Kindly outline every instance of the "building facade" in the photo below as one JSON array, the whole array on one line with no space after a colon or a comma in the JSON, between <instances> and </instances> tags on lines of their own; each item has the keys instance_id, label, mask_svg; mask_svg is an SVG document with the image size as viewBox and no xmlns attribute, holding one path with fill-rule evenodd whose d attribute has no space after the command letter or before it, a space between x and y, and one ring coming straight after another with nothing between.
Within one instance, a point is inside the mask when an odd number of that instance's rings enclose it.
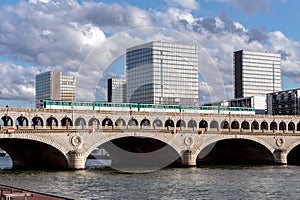
<instances>
[{"instance_id":1,"label":"building facade","mask_svg":"<svg viewBox=\"0 0 300 200\"><path fill-rule=\"evenodd\" d=\"M119 103L126 103L126 79L118 78L109 78L107 82L108 85L107 90L108 102Z\"/></svg>"},{"instance_id":2,"label":"building facade","mask_svg":"<svg viewBox=\"0 0 300 200\"><path fill-rule=\"evenodd\" d=\"M36 107L39 108L42 100L58 100L71 101L75 101L76 89L76 78L73 76L63 76L61 71L50 71L39 74L36 75L36 83L35 87L36 91Z\"/></svg>"},{"instance_id":3,"label":"building facade","mask_svg":"<svg viewBox=\"0 0 300 200\"><path fill-rule=\"evenodd\" d=\"M198 105L199 94L198 73L198 47L194 45L169 43L157 41L143 44L127 49L126 54L126 79L127 83L126 90L128 102L138 103L159 104L186 105Z\"/></svg>"},{"instance_id":4,"label":"building facade","mask_svg":"<svg viewBox=\"0 0 300 200\"><path fill-rule=\"evenodd\" d=\"M300 111L299 108L299 100L300 88L297 89L289 90L288 90L271 93L267 94L267 113L273 115L299 115Z\"/></svg>"},{"instance_id":5,"label":"building facade","mask_svg":"<svg viewBox=\"0 0 300 200\"><path fill-rule=\"evenodd\" d=\"M241 50L234 52L234 73L235 89L234 94L235 98L241 98L253 96L264 96L268 93L279 91L281 91L281 57L280 53L257 52Z\"/></svg>"}]
</instances>

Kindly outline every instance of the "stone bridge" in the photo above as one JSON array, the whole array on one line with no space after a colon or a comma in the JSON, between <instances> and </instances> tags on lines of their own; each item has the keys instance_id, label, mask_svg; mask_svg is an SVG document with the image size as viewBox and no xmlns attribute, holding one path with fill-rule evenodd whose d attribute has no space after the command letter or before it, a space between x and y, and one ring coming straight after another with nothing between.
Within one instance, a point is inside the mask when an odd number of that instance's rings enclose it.
<instances>
[{"instance_id":1,"label":"stone bridge","mask_svg":"<svg viewBox=\"0 0 300 200\"><path fill-rule=\"evenodd\" d=\"M300 164L299 156L300 152L300 118L296 116L241 115L203 115L187 113L156 113L134 112L109 112L57 110L9 108L1 108L0 148L4 149L11 156L14 168L57 168L84 169L87 158L96 147L103 147L108 151L111 157L113 166L118 168L139 167L161 168L174 164L182 166L194 166L198 164L235 164ZM16 129L14 133L7 133L7 129L12 127Z\"/></svg>"}]
</instances>

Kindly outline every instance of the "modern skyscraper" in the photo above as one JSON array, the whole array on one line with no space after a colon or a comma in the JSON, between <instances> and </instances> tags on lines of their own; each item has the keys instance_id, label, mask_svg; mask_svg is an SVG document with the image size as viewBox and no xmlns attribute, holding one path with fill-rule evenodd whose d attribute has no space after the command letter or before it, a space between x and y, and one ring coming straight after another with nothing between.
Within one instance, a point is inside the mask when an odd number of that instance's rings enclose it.
<instances>
[{"instance_id":1,"label":"modern skyscraper","mask_svg":"<svg viewBox=\"0 0 300 200\"><path fill-rule=\"evenodd\" d=\"M73 76L63 76L61 71L49 71L36 75L36 108L40 107L41 100L58 100L71 101L75 101L76 87L76 78Z\"/></svg>"},{"instance_id":2,"label":"modern skyscraper","mask_svg":"<svg viewBox=\"0 0 300 200\"><path fill-rule=\"evenodd\" d=\"M107 90L108 102L119 103L126 103L126 79L118 78L111 78L109 79L108 80L108 88Z\"/></svg>"},{"instance_id":3,"label":"modern skyscraper","mask_svg":"<svg viewBox=\"0 0 300 200\"><path fill-rule=\"evenodd\" d=\"M268 93L279 91L281 90L281 57L280 53L256 52L242 50L234 52L234 65L235 87L235 92L234 94L235 98L241 98L253 96L264 96Z\"/></svg>"},{"instance_id":4,"label":"modern skyscraper","mask_svg":"<svg viewBox=\"0 0 300 200\"><path fill-rule=\"evenodd\" d=\"M198 73L198 47L194 45L170 43L155 41L132 47L127 49L126 56L126 71L127 83L126 90L128 102L140 103L159 104L188 105L198 105L199 94Z\"/></svg>"}]
</instances>

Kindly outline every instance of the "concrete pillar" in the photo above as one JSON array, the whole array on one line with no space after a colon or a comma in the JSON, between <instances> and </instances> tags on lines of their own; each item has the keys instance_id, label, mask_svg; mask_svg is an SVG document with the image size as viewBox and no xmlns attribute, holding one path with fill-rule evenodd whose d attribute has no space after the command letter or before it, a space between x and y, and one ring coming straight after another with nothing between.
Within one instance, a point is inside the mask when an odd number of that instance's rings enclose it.
<instances>
[{"instance_id":1,"label":"concrete pillar","mask_svg":"<svg viewBox=\"0 0 300 200\"><path fill-rule=\"evenodd\" d=\"M196 161L197 157L196 153L191 150L187 150L183 151L181 158L182 160L182 166L187 167L191 167L196 166Z\"/></svg>"},{"instance_id":2,"label":"concrete pillar","mask_svg":"<svg viewBox=\"0 0 300 200\"><path fill-rule=\"evenodd\" d=\"M69 159L69 168L72 169L85 169L85 164L86 160L83 154L83 153L78 152L75 150L76 151L71 151L68 153Z\"/></svg>"},{"instance_id":3,"label":"concrete pillar","mask_svg":"<svg viewBox=\"0 0 300 200\"><path fill-rule=\"evenodd\" d=\"M276 149L273 154L275 158L275 163L278 164L284 165L287 164L287 152L281 149Z\"/></svg>"}]
</instances>

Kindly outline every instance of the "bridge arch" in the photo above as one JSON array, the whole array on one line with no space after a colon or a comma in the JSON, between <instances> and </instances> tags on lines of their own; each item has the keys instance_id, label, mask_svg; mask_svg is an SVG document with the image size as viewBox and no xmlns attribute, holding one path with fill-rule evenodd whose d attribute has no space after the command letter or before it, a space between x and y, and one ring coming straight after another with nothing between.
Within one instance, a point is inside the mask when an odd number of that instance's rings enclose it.
<instances>
[{"instance_id":1,"label":"bridge arch","mask_svg":"<svg viewBox=\"0 0 300 200\"><path fill-rule=\"evenodd\" d=\"M88 125L89 126L99 126L100 124L99 118L98 120L96 117L93 117L89 120Z\"/></svg>"},{"instance_id":2,"label":"bridge arch","mask_svg":"<svg viewBox=\"0 0 300 200\"><path fill-rule=\"evenodd\" d=\"M13 126L14 125L13 121L11 117L7 115L6 115L1 118L3 122L3 126Z\"/></svg>"},{"instance_id":3,"label":"bridge arch","mask_svg":"<svg viewBox=\"0 0 300 200\"><path fill-rule=\"evenodd\" d=\"M151 126L150 120L146 118L145 118L141 121L140 125L141 127L150 126Z\"/></svg>"},{"instance_id":4,"label":"bridge arch","mask_svg":"<svg viewBox=\"0 0 300 200\"><path fill-rule=\"evenodd\" d=\"M278 130L277 125L278 124L274 121L272 121L270 125L270 130Z\"/></svg>"},{"instance_id":5,"label":"bridge arch","mask_svg":"<svg viewBox=\"0 0 300 200\"><path fill-rule=\"evenodd\" d=\"M291 121L291 122L288 123L288 131L294 131L295 129L295 123Z\"/></svg>"},{"instance_id":6,"label":"bridge arch","mask_svg":"<svg viewBox=\"0 0 300 200\"><path fill-rule=\"evenodd\" d=\"M265 121L264 120L261 124L261 130L268 130L268 123Z\"/></svg>"},{"instance_id":7,"label":"bridge arch","mask_svg":"<svg viewBox=\"0 0 300 200\"><path fill-rule=\"evenodd\" d=\"M298 122L297 125L297 131L300 131L300 122Z\"/></svg>"},{"instance_id":8,"label":"bridge arch","mask_svg":"<svg viewBox=\"0 0 300 200\"><path fill-rule=\"evenodd\" d=\"M51 116L46 120L46 126L58 126L58 121L55 117Z\"/></svg>"},{"instance_id":9,"label":"bridge arch","mask_svg":"<svg viewBox=\"0 0 300 200\"><path fill-rule=\"evenodd\" d=\"M44 138L39 138L38 136L31 134L33 135L18 135L18 138L0 138L0 147L4 150L10 155L13 162L13 168L16 169L20 168L21 169L55 169L53 168L62 169L66 169L70 167L69 159L66 155L68 150L59 144L50 139ZM43 152L43 155L47 156L41 156L41 152ZM26 149L26 151L23 150Z\"/></svg>"},{"instance_id":10,"label":"bridge arch","mask_svg":"<svg viewBox=\"0 0 300 200\"><path fill-rule=\"evenodd\" d=\"M264 164L275 164L276 161L273 153L275 149L272 146L265 142L256 138L252 137L249 135L241 135L237 137L233 135L229 135L221 138L216 138L204 143L201 148L197 150L197 164L205 163L218 164Z\"/></svg>"},{"instance_id":11,"label":"bridge arch","mask_svg":"<svg viewBox=\"0 0 300 200\"><path fill-rule=\"evenodd\" d=\"M122 126L126 126L126 121L122 118L121 117L119 118L115 121L115 126L122 127Z\"/></svg>"},{"instance_id":12,"label":"bridge arch","mask_svg":"<svg viewBox=\"0 0 300 200\"><path fill-rule=\"evenodd\" d=\"M128 126L138 126L138 122L135 118L131 118L128 122Z\"/></svg>"},{"instance_id":13,"label":"bridge arch","mask_svg":"<svg viewBox=\"0 0 300 200\"><path fill-rule=\"evenodd\" d=\"M16 125L21 126L29 126L29 123L27 118L22 115L20 116L16 119Z\"/></svg>"},{"instance_id":14,"label":"bridge arch","mask_svg":"<svg viewBox=\"0 0 300 200\"><path fill-rule=\"evenodd\" d=\"M102 127L109 126L113 126L113 122L110 118L106 117L107 118L103 119L102 123Z\"/></svg>"},{"instance_id":15,"label":"bridge arch","mask_svg":"<svg viewBox=\"0 0 300 200\"><path fill-rule=\"evenodd\" d=\"M162 127L163 125L162 121L160 119L156 118L153 122L153 127Z\"/></svg>"},{"instance_id":16,"label":"bridge arch","mask_svg":"<svg viewBox=\"0 0 300 200\"><path fill-rule=\"evenodd\" d=\"M212 120L210 123L210 128L218 129L219 128L219 124L216 120Z\"/></svg>"},{"instance_id":17,"label":"bridge arch","mask_svg":"<svg viewBox=\"0 0 300 200\"><path fill-rule=\"evenodd\" d=\"M80 117L78 117L75 121L75 126L85 126L86 124L86 122L84 118Z\"/></svg>"},{"instance_id":18,"label":"bridge arch","mask_svg":"<svg viewBox=\"0 0 300 200\"><path fill-rule=\"evenodd\" d=\"M170 119L166 120L165 125L165 127L174 127L174 121L169 118Z\"/></svg>"},{"instance_id":19,"label":"bridge arch","mask_svg":"<svg viewBox=\"0 0 300 200\"><path fill-rule=\"evenodd\" d=\"M180 119L176 122L176 127L183 128L187 127L186 126L186 124L184 120Z\"/></svg>"},{"instance_id":20,"label":"bridge arch","mask_svg":"<svg viewBox=\"0 0 300 200\"><path fill-rule=\"evenodd\" d=\"M188 128L197 128L197 122L193 119L191 119L188 123Z\"/></svg>"},{"instance_id":21,"label":"bridge arch","mask_svg":"<svg viewBox=\"0 0 300 200\"><path fill-rule=\"evenodd\" d=\"M65 117L61 119L61 126L73 126L73 122L72 121L69 117L65 116Z\"/></svg>"},{"instance_id":22,"label":"bridge arch","mask_svg":"<svg viewBox=\"0 0 300 200\"><path fill-rule=\"evenodd\" d=\"M36 116L32 118L31 122L31 126L43 126L44 123L42 118L38 116Z\"/></svg>"},{"instance_id":23,"label":"bridge arch","mask_svg":"<svg viewBox=\"0 0 300 200\"><path fill-rule=\"evenodd\" d=\"M231 124L231 128L234 129L239 129L239 122L236 120L234 120Z\"/></svg>"},{"instance_id":24,"label":"bridge arch","mask_svg":"<svg viewBox=\"0 0 300 200\"><path fill-rule=\"evenodd\" d=\"M279 124L279 130L286 130L286 123L283 121L282 120Z\"/></svg>"},{"instance_id":25,"label":"bridge arch","mask_svg":"<svg viewBox=\"0 0 300 200\"><path fill-rule=\"evenodd\" d=\"M206 120L202 119L199 123L199 128L207 128L208 126L208 122Z\"/></svg>"},{"instance_id":26,"label":"bridge arch","mask_svg":"<svg viewBox=\"0 0 300 200\"><path fill-rule=\"evenodd\" d=\"M229 129L229 122L227 120L223 120L221 123L221 129Z\"/></svg>"},{"instance_id":27,"label":"bridge arch","mask_svg":"<svg viewBox=\"0 0 300 200\"><path fill-rule=\"evenodd\" d=\"M241 128L244 129L250 129L250 126L248 121L244 120L241 124Z\"/></svg>"},{"instance_id":28,"label":"bridge arch","mask_svg":"<svg viewBox=\"0 0 300 200\"><path fill-rule=\"evenodd\" d=\"M254 120L251 125L251 129L254 130L259 130L259 123L255 120Z\"/></svg>"}]
</instances>

